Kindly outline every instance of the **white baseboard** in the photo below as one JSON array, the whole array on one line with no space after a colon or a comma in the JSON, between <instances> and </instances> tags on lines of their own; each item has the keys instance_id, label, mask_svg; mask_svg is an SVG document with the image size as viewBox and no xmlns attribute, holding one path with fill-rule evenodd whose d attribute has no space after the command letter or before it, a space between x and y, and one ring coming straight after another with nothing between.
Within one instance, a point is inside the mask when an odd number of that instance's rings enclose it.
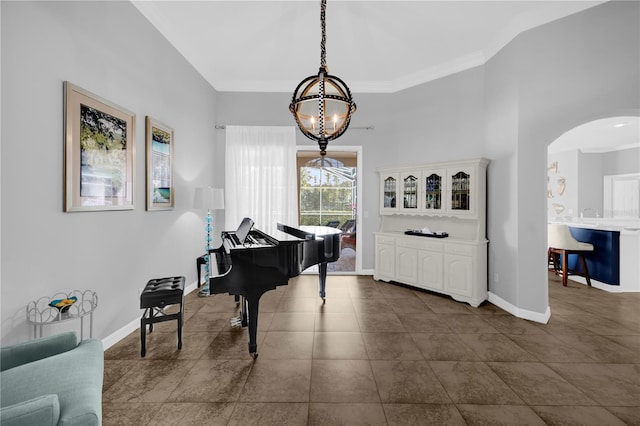
<instances>
[{"instance_id":1,"label":"white baseboard","mask_svg":"<svg viewBox=\"0 0 640 426\"><path fill-rule=\"evenodd\" d=\"M604 283L594 279L595 278L590 278L591 283L592 287L611 293L640 292L640 288L636 288L631 286L626 286L626 287L622 284L617 286ZM572 275L568 279L572 281L577 282L586 286L587 284L585 277Z\"/></svg>"},{"instance_id":2,"label":"white baseboard","mask_svg":"<svg viewBox=\"0 0 640 426\"><path fill-rule=\"evenodd\" d=\"M546 324L549 320L551 315L551 311L549 305L544 313L540 313L532 311L522 309L516 306L515 306L489 291L488 296L488 301L506 311L517 317L536 322Z\"/></svg>"},{"instance_id":3,"label":"white baseboard","mask_svg":"<svg viewBox=\"0 0 640 426\"><path fill-rule=\"evenodd\" d=\"M117 343L123 339L135 330L140 328L140 318L138 317L108 336L102 339L102 344L105 351L109 348ZM197 283L196 281L186 286L184 291L184 295L186 295L193 291L197 289Z\"/></svg>"}]
</instances>

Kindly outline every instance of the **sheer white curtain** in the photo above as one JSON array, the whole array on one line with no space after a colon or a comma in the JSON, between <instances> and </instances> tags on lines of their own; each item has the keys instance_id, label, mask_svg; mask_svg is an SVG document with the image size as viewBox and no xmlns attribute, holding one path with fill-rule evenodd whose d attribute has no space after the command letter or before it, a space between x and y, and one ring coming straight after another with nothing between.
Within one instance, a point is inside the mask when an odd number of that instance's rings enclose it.
<instances>
[{"instance_id":1,"label":"sheer white curtain","mask_svg":"<svg viewBox=\"0 0 640 426\"><path fill-rule=\"evenodd\" d=\"M246 215L253 219L257 228L268 233L273 231L277 222L298 226L298 212L296 158L295 127L255 126L226 126L225 179L225 223L227 229L233 230Z\"/></svg>"}]
</instances>

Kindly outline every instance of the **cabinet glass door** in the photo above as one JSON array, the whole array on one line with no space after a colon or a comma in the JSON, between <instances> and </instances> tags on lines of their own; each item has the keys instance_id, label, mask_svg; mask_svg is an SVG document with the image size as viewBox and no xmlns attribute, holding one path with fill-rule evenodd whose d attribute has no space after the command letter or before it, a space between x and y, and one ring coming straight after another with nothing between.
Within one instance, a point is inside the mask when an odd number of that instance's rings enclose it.
<instances>
[{"instance_id":1,"label":"cabinet glass door","mask_svg":"<svg viewBox=\"0 0 640 426\"><path fill-rule=\"evenodd\" d=\"M424 178L425 188L425 202L424 206L425 210L442 210L442 176L435 173L432 173Z\"/></svg>"},{"instance_id":2,"label":"cabinet glass door","mask_svg":"<svg viewBox=\"0 0 640 426\"><path fill-rule=\"evenodd\" d=\"M383 208L396 208L397 192L396 178L389 176L384 180L383 195Z\"/></svg>"},{"instance_id":3,"label":"cabinet glass door","mask_svg":"<svg viewBox=\"0 0 640 426\"><path fill-rule=\"evenodd\" d=\"M403 207L406 209L417 209L418 205L418 180L414 175L409 175L403 179Z\"/></svg>"},{"instance_id":4,"label":"cabinet glass door","mask_svg":"<svg viewBox=\"0 0 640 426\"><path fill-rule=\"evenodd\" d=\"M471 186L470 175L462 171L460 171L451 176L451 210L463 210L467 211L470 210L470 192Z\"/></svg>"}]
</instances>

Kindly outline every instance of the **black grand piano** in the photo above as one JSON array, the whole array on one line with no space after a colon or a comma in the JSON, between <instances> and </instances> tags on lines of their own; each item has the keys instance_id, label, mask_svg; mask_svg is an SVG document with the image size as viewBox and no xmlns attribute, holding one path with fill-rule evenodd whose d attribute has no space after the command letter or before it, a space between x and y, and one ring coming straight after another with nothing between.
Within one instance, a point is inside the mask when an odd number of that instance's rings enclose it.
<instances>
[{"instance_id":1,"label":"black grand piano","mask_svg":"<svg viewBox=\"0 0 640 426\"><path fill-rule=\"evenodd\" d=\"M340 253L340 229L323 226L301 226L297 228L278 223L277 229L268 234L252 227L254 223L250 218L244 218L237 230L222 232L222 244L219 248L210 250L210 269L209 290L210 294L228 293L232 295L241 296L241 324L249 327L249 352L253 357L257 357L257 342L256 338L260 297L266 292L279 286L288 284L288 279L296 276L312 265L319 264L319 295L324 301L326 283L327 263L338 260Z\"/></svg>"}]
</instances>

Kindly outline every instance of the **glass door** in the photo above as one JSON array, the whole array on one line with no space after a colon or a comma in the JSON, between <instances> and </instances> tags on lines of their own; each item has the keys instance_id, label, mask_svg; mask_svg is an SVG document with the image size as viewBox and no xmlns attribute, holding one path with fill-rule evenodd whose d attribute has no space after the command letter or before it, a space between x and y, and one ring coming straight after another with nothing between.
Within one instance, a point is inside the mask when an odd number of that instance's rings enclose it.
<instances>
[{"instance_id":1,"label":"glass door","mask_svg":"<svg viewBox=\"0 0 640 426\"><path fill-rule=\"evenodd\" d=\"M470 210L470 193L471 185L470 174L460 171L451 176L451 210L459 210L466 211Z\"/></svg>"},{"instance_id":2,"label":"glass door","mask_svg":"<svg viewBox=\"0 0 640 426\"><path fill-rule=\"evenodd\" d=\"M443 200L442 196L443 188L443 173L433 172L423 172L424 194L424 203L423 210L426 212L437 212L442 210L443 206Z\"/></svg>"},{"instance_id":3,"label":"glass door","mask_svg":"<svg viewBox=\"0 0 640 426\"><path fill-rule=\"evenodd\" d=\"M338 261L328 264L327 272L356 272L357 239L356 235L357 209L357 152L329 152L323 157L316 151L298 151L297 157L299 194L299 225L319 225L335 227L342 231L340 238L340 257Z\"/></svg>"},{"instance_id":4,"label":"glass door","mask_svg":"<svg viewBox=\"0 0 640 426\"><path fill-rule=\"evenodd\" d=\"M403 204L402 209L417 210L418 206L418 178L412 174L407 176L403 176L402 184L403 198Z\"/></svg>"},{"instance_id":5,"label":"glass door","mask_svg":"<svg viewBox=\"0 0 640 426\"><path fill-rule=\"evenodd\" d=\"M383 208L387 209L388 208L396 208L397 188L397 183L396 178L392 176L387 176L384 181Z\"/></svg>"}]
</instances>

